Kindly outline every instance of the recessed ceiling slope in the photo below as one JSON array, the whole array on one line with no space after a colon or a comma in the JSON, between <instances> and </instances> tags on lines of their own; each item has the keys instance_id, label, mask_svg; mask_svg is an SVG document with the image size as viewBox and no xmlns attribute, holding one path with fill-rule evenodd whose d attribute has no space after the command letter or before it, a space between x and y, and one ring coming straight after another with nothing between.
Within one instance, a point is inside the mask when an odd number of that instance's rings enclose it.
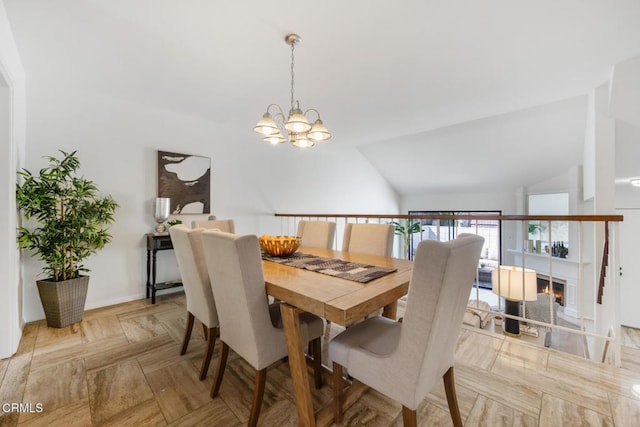
<instances>
[{"instance_id":1,"label":"recessed ceiling slope","mask_svg":"<svg viewBox=\"0 0 640 427\"><path fill-rule=\"evenodd\" d=\"M587 112L587 96L581 96L564 101L426 132L419 133L357 147L401 195L436 192L509 191L521 186L530 185L564 173L572 166L581 164L585 139Z\"/></svg>"}]
</instances>

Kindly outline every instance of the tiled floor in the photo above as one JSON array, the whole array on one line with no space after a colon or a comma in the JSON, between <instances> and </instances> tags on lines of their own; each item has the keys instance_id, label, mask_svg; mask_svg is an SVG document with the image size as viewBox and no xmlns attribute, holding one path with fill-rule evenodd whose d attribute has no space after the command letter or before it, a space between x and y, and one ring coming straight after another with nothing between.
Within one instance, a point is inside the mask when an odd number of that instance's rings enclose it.
<instances>
[{"instance_id":1,"label":"tiled floor","mask_svg":"<svg viewBox=\"0 0 640 427\"><path fill-rule=\"evenodd\" d=\"M195 328L187 355L180 356L179 351L186 315L183 294L160 296L156 306L142 300L87 312L82 323L63 329L47 328L43 321L26 325L18 353L10 359L0 360L0 400L4 403L32 403L32 413L5 413L0 416L0 425L49 426L130 425L231 426L245 424L248 418L253 386L253 369L231 353L219 399L209 398L215 359L206 381L197 381L205 343L199 328ZM455 368L457 393L466 426L531 426L600 425L633 426L640 424L640 390L640 362L640 331L626 329L623 369L602 365L560 352L532 346L523 341L465 327L459 337ZM296 426L297 420L287 363L281 362L269 370L260 425ZM374 391L369 391L346 413L344 425L400 426L402 422L399 405ZM418 409L418 421L423 426L451 425L443 387L439 386ZM332 390L327 386L312 393L316 407L330 400ZM44 410L38 414L35 403L41 403ZM335 334L338 330L332 327L328 334Z\"/></svg>"}]
</instances>

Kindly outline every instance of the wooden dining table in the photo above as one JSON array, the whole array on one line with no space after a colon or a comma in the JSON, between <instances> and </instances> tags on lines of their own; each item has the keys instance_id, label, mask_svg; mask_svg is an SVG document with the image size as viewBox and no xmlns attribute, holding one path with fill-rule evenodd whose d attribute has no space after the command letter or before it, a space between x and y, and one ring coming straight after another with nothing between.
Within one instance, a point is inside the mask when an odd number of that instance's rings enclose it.
<instances>
[{"instance_id":1,"label":"wooden dining table","mask_svg":"<svg viewBox=\"0 0 640 427\"><path fill-rule=\"evenodd\" d=\"M304 312L309 312L336 324L347 327L383 307L383 316L395 319L398 299L407 293L412 269L412 262L395 258L314 248L300 247L298 252L329 258L382 267L396 268L396 271L366 283L362 283L265 260L263 266L267 294L281 301L281 309L285 336L287 341L289 361L300 426L329 425L333 420L332 406L328 405L316 412L312 403L299 319L299 315ZM345 407L352 405L362 393L366 392L366 386L354 387L345 397Z\"/></svg>"}]
</instances>

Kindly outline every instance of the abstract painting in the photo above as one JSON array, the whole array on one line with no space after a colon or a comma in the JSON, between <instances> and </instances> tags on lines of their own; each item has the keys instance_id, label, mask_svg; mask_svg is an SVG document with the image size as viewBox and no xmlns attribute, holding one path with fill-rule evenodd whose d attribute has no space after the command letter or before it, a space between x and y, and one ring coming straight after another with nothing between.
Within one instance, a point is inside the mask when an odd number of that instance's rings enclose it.
<instances>
[{"instance_id":1,"label":"abstract painting","mask_svg":"<svg viewBox=\"0 0 640 427\"><path fill-rule=\"evenodd\" d=\"M206 157L161 151L157 151L158 167L158 197L166 197L171 199L171 214L195 214L210 213L211 159Z\"/></svg>"}]
</instances>

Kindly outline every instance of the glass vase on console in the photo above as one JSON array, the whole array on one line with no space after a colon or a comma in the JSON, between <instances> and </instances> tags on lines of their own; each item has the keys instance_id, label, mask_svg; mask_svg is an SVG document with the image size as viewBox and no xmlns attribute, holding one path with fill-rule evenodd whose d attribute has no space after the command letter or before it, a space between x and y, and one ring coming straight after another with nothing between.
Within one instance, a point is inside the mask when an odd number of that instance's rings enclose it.
<instances>
[{"instance_id":1,"label":"glass vase on console","mask_svg":"<svg viewBox=\"0 0 640 427\"><path fill-rule=\"evenodd\" d=\"M170 198L156 197L154 204L154 218L157 223L155 230L158 233L165 232L167 227L163 224L170 217Z\"/></svg>"}]
</instances>

